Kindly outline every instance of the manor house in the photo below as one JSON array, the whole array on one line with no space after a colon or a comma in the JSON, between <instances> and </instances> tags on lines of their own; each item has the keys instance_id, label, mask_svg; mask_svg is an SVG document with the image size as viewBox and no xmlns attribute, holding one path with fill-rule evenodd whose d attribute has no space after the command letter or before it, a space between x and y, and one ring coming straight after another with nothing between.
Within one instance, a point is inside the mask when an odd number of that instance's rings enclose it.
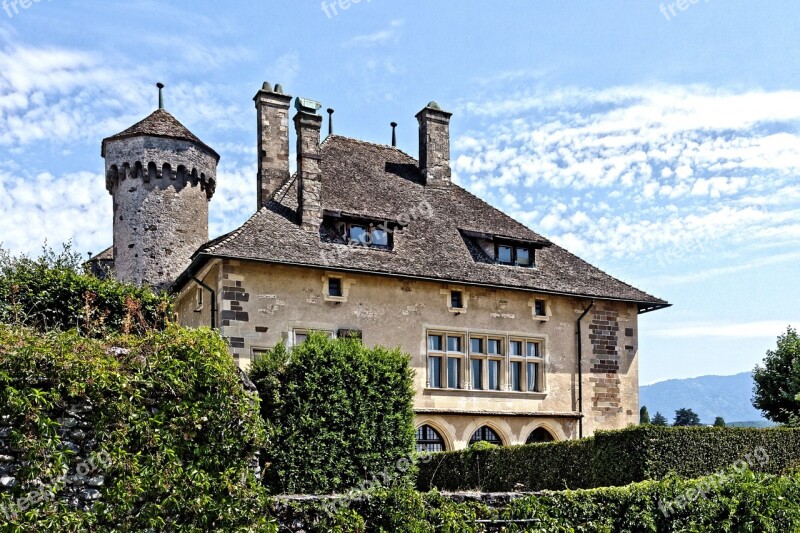
<instances>
[{"instance_id":1,"label":"manor house","mask_svg":"<svg viewBox=\"0 0 800 533\"><path fill-rule=\"evenodd\" d=\"M670 305L603 272L451 182L450 114L433 101L418 112L419 148L417 159L395 147L333 134L332 126L322 140L323 119L319 102L287 95L282 88L265 83L256 95L258 175L254 177L254 213L239 229L208 241L208 205L214 196L219 155L162 108L132 127L103 141L107 186L114 202L113 246L94 259L94 265L108 265L119 279L174 290L181 324L216 327L229 341L232 355L242 368L281 341L293 346L302 343L313 330L332 336L356 335L367 345L398 347L411 355L415 372L417 437L420 450L457 450L479 440L508 445L571 439L638 423L638 315ZM296 138L297 172L290 173L290 123Z\"/></svg>"}]
</instances>

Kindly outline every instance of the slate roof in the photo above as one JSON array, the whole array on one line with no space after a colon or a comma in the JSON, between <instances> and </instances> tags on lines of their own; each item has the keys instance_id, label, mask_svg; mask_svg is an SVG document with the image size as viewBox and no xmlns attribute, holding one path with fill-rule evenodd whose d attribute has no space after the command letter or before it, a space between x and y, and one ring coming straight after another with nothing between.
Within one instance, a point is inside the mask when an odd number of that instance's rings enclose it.
<instances>
[{"instance_id":1,"label":"slate roof","mask_svg":"<svg viewBox=\"0 0 800 533\"><path fill-rule=\"evenodd\" d=\"M437 280L633 302L638 303L640 310L653 310L670 304L610 276L548 240L455 184L444 187L425 186L416 160L398 149L338 136L330 136L321 145L324 210L377 220L397 220L404 213L420 212L420 206L430 206L431 218L420 217L394 235L394 248L389 251L326 242L318 235L301 230L296 218L297 198L295 177L290 178L275 194L269 204L262 208L238 229L206 244L195 254L195 264L211 257L223 257ZM500 265L481 259L463 235L464 231L504 236L545 247L536 250L536 268Z\"/></svg>"},{"instance_id":2,"label":"slate roof","mask_svg":"<svg viewBox=\"0 0 800 533\"><path fill-rule=\"evenodd\" d=\"M219 154L203 142L166 110L160 109L154 112L144 119L125 130L117 134L103 140L102 145L103 158L105 155L105 148L108 141L140 136L149 136L190 141L196 143L220 160Z\"/></svg>"}]
</instances>

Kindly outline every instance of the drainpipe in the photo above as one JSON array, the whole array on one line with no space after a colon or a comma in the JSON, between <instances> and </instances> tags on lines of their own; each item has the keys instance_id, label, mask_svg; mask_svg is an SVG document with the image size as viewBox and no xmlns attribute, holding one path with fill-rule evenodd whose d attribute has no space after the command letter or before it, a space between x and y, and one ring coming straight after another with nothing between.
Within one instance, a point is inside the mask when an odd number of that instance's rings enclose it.
<instances>
[{"instance_id":1,"label":"drainpipe","mask_svg":"<svg viewBox=\"0 0 800 533\"><path fill-rule=\"evenodd\" d=\"M217 311L216 306L216 291L211 288L204 283L193 274L192 275L192 279L199 285L203 288L207 290L211 293L211 330L216 329L216 315Z\"/></svg>"},{"instance_id":2,"label":"drainpipe","mask_svg":"<svg viewBox=\"0 0 800 533\"><path fill-rule=\"evenodd\" d=\"M593 300L577 320L577 354L578 376L578 406L581 416L579 419L579 438L583 438L583 391L582 368L582 320L594 306L594 302Z\"/></svg>"}]
</instances>

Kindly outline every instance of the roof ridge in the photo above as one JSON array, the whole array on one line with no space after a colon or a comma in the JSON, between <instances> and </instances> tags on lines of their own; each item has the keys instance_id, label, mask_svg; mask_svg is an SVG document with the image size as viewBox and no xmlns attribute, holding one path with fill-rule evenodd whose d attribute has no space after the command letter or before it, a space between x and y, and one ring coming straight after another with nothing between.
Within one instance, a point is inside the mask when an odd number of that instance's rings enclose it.
<instances>
[{"instance_id":1,"label":"roof ridge","mask_svg":"<svg viewBox=\"0 0 800 533\"><path fill-rule=\"evenodd\" d=\"M393 150L398 152L418 162L418 159L412 156L404 151L398 147L390 145L373 142L342 135L336 134L332 134L327 136L321 144L325 144L328 140L332 138L336 138L357 143L371 146L379 148Z\"/></svg>"}]
</instances>

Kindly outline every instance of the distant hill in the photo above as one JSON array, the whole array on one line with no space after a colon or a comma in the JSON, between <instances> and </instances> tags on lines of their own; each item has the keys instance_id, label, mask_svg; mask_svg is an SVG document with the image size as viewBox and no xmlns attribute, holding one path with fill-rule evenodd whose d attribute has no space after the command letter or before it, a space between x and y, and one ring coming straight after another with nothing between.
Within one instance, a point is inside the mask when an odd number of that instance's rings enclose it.
<instances>
[{"instance_id":1,"label":"distant hill","mask_svg":"<svg viewBox=\"0 0 800 533\"><path fill-rule=\"evenodd\" d=\"M671 423L674 419L675 411L681 408L690 408L696 412L703 423L712 424L717 416L722 416L728 423L739 422L743 425L752 426L765 423L771 425L751 403L754 382L751 372L730 376L706 376L688 379L671 380L640 387L640 405L647 406L651 419L657 411L664 415Z\"/></svg>"}]
</instances>

